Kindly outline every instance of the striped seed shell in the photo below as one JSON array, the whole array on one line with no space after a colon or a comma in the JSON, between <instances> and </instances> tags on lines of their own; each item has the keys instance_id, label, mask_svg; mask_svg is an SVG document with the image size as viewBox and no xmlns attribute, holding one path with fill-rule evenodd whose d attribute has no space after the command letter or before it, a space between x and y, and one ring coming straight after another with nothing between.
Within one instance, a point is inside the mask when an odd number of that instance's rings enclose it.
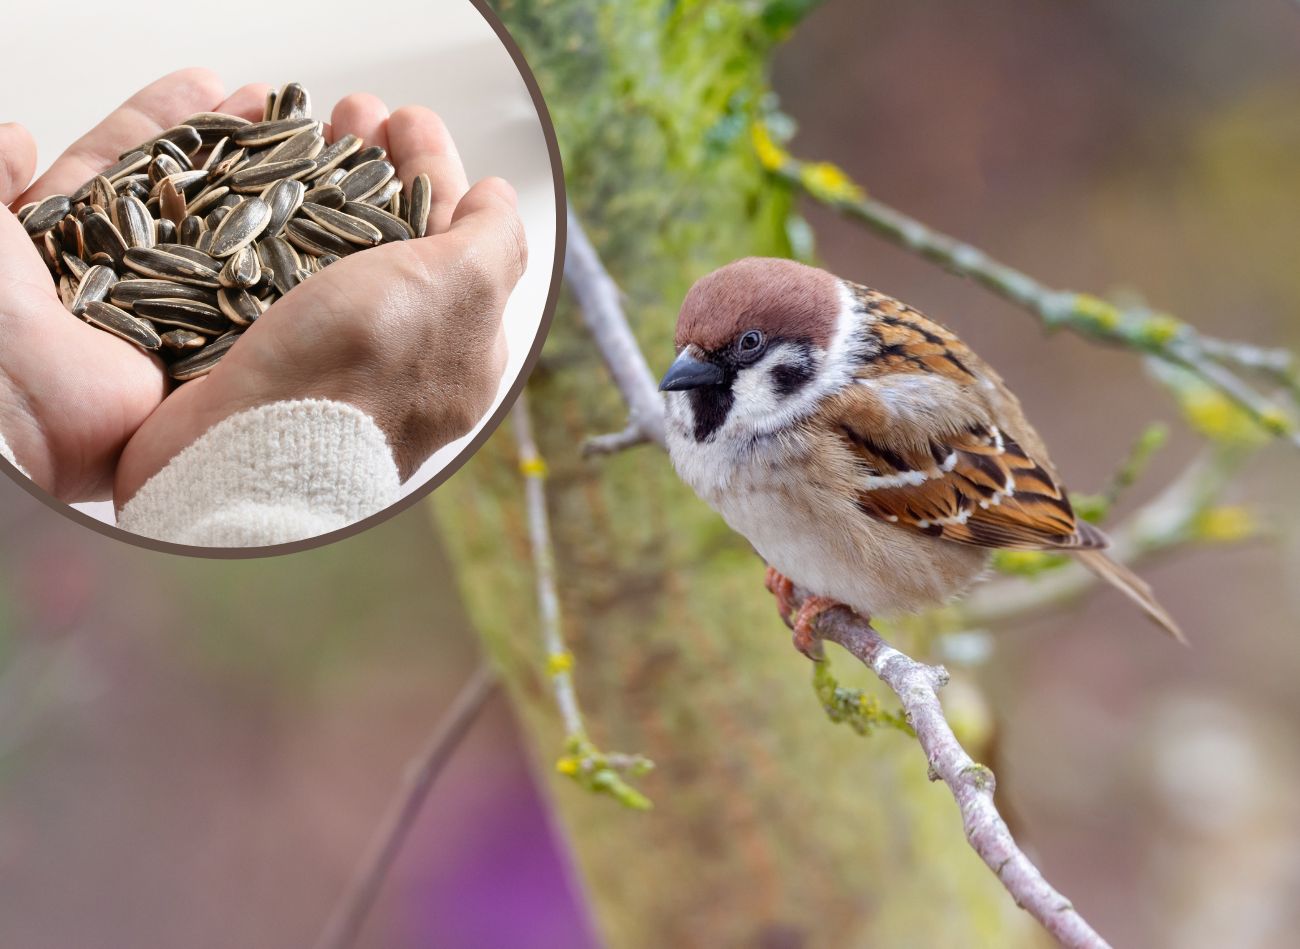
<instances>
[{"instance_id":1,"label":"striped seed shell","mask_svg":"<svg viewBox=\"0 0 1300 949\"><path fill-rule=\"evenodd\" d=\"M288 293L292 287L290 283L293 273L300 267L300 260L296 252L284 239L277 236L263 238L256 246L264 269L270 269L273 273L272 279L275 289L282 294Z\"/></svg>"},{"instance_id":2,"label":"striped seed shell","mask_svg":"<svg viewBox=\"0 0 1300 949\"><path fill-rule=\"evenodd\" d=\"M156 220L155 229L156 243L177 243L177 228L171 219L164 218Z\"/></svg>"},{"instance_id":3,"label":"striped seed shell","mask_svg":"<svg viewBox=\"0 0 1300 949\"><path fill-rule=\"evenodd\" d=\"M125 265L135 272L144 276L215 289L219 287L217 267L210 267L184 256L156 248L133 248L127 251L124 257Z\"/></svg>"},{"instance_id":4,"label":"striped seed shell","mask_svg":"<svg viewBox=\"0 0 1300 949\"><path fill-rule=\"evenodd\" d=\"M155 221L143 202L131 194L117 198L114 205L114 222L124 238L128 247L152 247L155 242Z\"/></svg>"},{"instance_id":5,"label":"striped seed shell","mask_svg":"<svg viewBox=\"0 0 1300 949\"><path fill-rule=\"evenodd\" d=\"M189 156L184 150L171 140L163 138L155 141L150 150L155 164L159 158L166 157L177 166L179 171L193 170L194 166ZM153 169L153 163L149 168Z\"/></svg>"},{"instance_id":6,"label":"striped seed shell","mask_svg":"<svg viewBox=\"0 0 1300 949\"><path fill-rule=\"evenodd\" d=\"M116 305L125 309L132 309L139 300L160 299L189 299L216 306L216 293L212 290L161 279L128 279L120 280L112 286L109 295L109 300Z\"/></svg>"},{"instance_id":7,"label":"striped seed shell","mask_svg":"<svg viewBox=\"0 0 1300 949\"><path fill-rule=\"evenodd\" d=\"M74 281L79 281L90 268L89 264L79 256L65 252L62 259L63 259L64 268Z\"/></svg>"},{"instance_id":8,"label":"striped seed shell","mask_svg":"<svg viewBox=\"0 0 1300 949\"><path fill-rule=\"evenodd\" d=\"M335 185L314 187L306 193L304 200L325 207L332 208L336 210L341 209L347 201L346 195Z\"/></svg>"},{"instance_id":9,"label":"striped seed shell","mask_svg":"<svg viewBox=\"0 0 1300 949\"><path fill-rule=\"evenodd\" d=\"M187 124L172 127L165 132L154 142L168 142L189 159L199 151L203 143L202 137L196 128Z\"/></svg>"},{"instance_id":10,"label":"striped seed shell","mask_svg":"<svg viewBox=\"0 0 1300 949\"><path fill-rule=\"evenodd\" d=\"M176 188L172 181L162 181L159 193L159 205L161 216L177 225L183 222L188 213L185 196Z\"/></svg>"},{"instance_id":11,"label":"striped seed shell","mask_svg":"<svg viewBox=\"0 0 1300 949\"><path fill-rule=\"evenodd\" d=\"M155 183L169 177L193 170L187 163L183 165L170 155L163 153L155 156L149 166L148 173L150 180Z\"/></svg>"},{"instance_id":12,"label":"striped seed shell","mask_svg":"<svg viewBox=\"0 0 1300 949\"><path fill-rule=\"evenodd\" d=\"M270 236L278 235L287 221L291 218L303 203L306 189L302 182L292 179L281 179L262 192L261 196L271 208L271 217L264 233Z\"/></svg>"},{"instance_id":13,"label":"striped seed shell","mask_svg":"<svg viewBox=\"0 0 1300 949\"><path fill-rule=\"evenodd\" d=\"M290 82L281 88L276 98L272 118L280 120L303 118L310 116L310 97L305 87L296 82Z\"/></svg>"},{"instance_id":14,"label":"striped seed shell","mask_svg":"<svg viewBox=\"0 0 1300 949\"><path fill-rule=\"evenodd\" d=\"M72 204L68 196L61 195L52 195L40 201L37 205L26 217L23 222L23 227L29 235L35 236L51 229L70 213Z\"/></svg>"},{"instance_id":15,"label":"striped seed shell","mask_svg":"<svg viewBox=\"0 0 1300 949\"><path fill-rule=\"evenodd\" d=\"M128 246L123 236L113 224L107 215L99 211L95 211L85 217L82 221L85 249L93 255L102 253L108 255L112 260L115 266L119 266L128 250Z\"/></svg>"},{"instance_id":16,"label":"striped seed shell","mask_svg":"<svg viewBox=\"0 0 1300 949\"><path fill-rule=\"evenodd\" d=\"M217 335L229 329L229 320L219 309L207 303L188 299L157 298L137 301L134 306L135 314L156 324L178 327L207 335Z\"/></svg>"},{"instance_id":17,"label":"striped seed shell","mask_svg":"<svg viewBox=\"0 0 1300 949\"><path fill-rule=\"evenodd\" d=\"M193 351L203 348L207 342L207 337L195 332L184 329L173 329L161 334L161 341L163 348L177 352Z\"/></svg>"},{"instance_id":18,"label":"striped seed shell","mask_svg":"<svg viewBox=\"0 0 1300 949\"><path fill-rule=\"evenodd\" d=\"M229 215L231 208L220 203L208 213L203 219L208 230L215 230L222 221Z\"/></svg>"},{"instance_id":19,"label":"striped seed shell","mask_svg":"<svg viewBox=\"0 0 1300 949\"><path fill-rule=\"evenodd\" d=\"M16 218L20 224L24 222L29 214L37 207L39 202L29 202L18 209L15 213ZM77 200L74 196L73 200L74 202Z\"/></svg>"},{"instance_id":20,"label":"striped seed shell","mask_svg":"<svg viewBox=\"0 0 1300 949\"><path fill-rule=\"evenodd\" d=\"M220 310L231 322L240 327L245 327L255 322L264 313L264 308L259 299L243 289L231 288L219 290L218 297Z\"/></svg>"},{"instance_id":21,"label":"striped seed shell","mask_svg":"<svg viewBox=\"0 0 1300 949\"><path fill-rule=\"evenodd\" d=\"M389 180L378 190L362 200L398 216L391 208L391 203L395 197L401 194L402 186L401 181L395 177Z\"/></svg>"},{"instance_id":22,"label":"striped seed shell","mask_svg":"<svg viewBox=\"0 0 1300 949\"><path fill-rule=\"evenodd\" d=\"M243 148L237 148L233 147L224 156L220 162L216 163L209 169L213 180L222 181L227 176L248 164L248 151Z\"/></svg>"},{"instance_id":23,"label":"striped seed shell","mask_svg":"<svg viewBox=\"0 0 1300 949\"><path fill-rule=\"evenodd\" d=\"M81 256L85 253L83 228L80 221L72 214L62 220L58 226L60 243L63 255Z\"/></svg>"},{"instance_id":24,"label":"striped seed shell","mask_svg":"<svg viewBox=\"0 0 1300 949\"><path fill-rule=\"evenodd\" d=\"M249 124L235 131L232 136L236 144L245 147L257 148L273 144L291 137L304 129L314 128L319 132L322 126L319 121L308 118L289 118Z\"/></svg>"},{"instance_id":25,"label":"striped seed shell","mask_svg":"<svg viewBox=\"0 0 1300 949\"><path fill-rule=\"evenodd\" d=\"M365 247L377 245L382 241L382 233L373 224L335 209L310 203L304 203L302 213L323 228L350 243Z\"/></svg>"},{"instance_id":26,"label":"striped seed shell","mask_svg":"<svg viewBox=\"0 0 1300 949\"><path fill-rule=\"evenodd\" d=\"M114 184L101 174L90 180L87 196L85 200L92 206L107 211L112 205L117 196L117 192Z\"/></svg>"},{"instance_id":27,"label":"striped seed shell","mask_svg":"<svg viewBox=\"0 0 1300 949\"><path fill-rule=\"evenodd\" d=\"M234 208L228 214L215 229L211 252L212 256L219 259L227 257L254 241L265 230L271 219L272 213L271 205L259 197L250 197Z\"/></svg>"},{"instance_id":28,"label":"striped seed shell","mask_svg":"<svg viewBox=\"0 0 1300 949\"><path fill-rule=\"evenodd\" d=\"M87 322L111 333L146 350L152 351L161 348L161 339L155 329L148 323L113 305L97 300L92 300L85 306L84 317Z\"/></svg>"},{"instance_id":29,"label":"striped seed shell","mask_svg":"<svg viewBox=\"0 0 1300 949\"><path fill-rule=\"evenodd\" d=\"M203 219L195 215L189 215L182 221L178 230L179 243L191 247L196 246L200 237L206 229Z\"/></svg>"},{"instance_id":30,"label":"striped seed shell","mask_svg":"<svg viewBox=\"0 0 1300 949\"><path fill-rule=\"evenodd\" d=\"M256 286L262 278L262 271L260 259L254 247L248 244L231 254L219 274L219 281L223 287L230 289L246 289Z\"/></svg>"},{"instance_id":31,"label":"striped seed shell","mask_svg":"<svg viewBox=\"0 0 1300 949\"><path fill-rule=\"evenodd\" d=\"M76 289L72 279L67 273L58 278L58 282L57 287L60 300L66 309L71 310L75 301Z\"/></svg>"},{"instance_id":32,"label":"striped seed shell","mask_svg":"<svg viewBox=\"0 0 1300 949\"><path fill-rule=\"evenodd\" d=\"M226 334L193 355L177 361L169 369L170 377L179 382L183 382L198 378L210 372L224 356L239 338L239 334Z\"/></svg>"},{"instance_id":33,"label":"striped seed shell","mask_svg":"<svg viewBox=\"0 0 1300 949\"><path fill-rule=\"evenodd\" d=\"M393 178L395 170L392 164L382 158L356 165L338 184L350 201L360 201L380 190Z\"/></svg>"},{"instance_id":34,"label":"striped seed shell","mask_svg":"<svg viewBox=\"0 0 1300 949\"><path fill-rule=\"evenodd\" d=\"M157 249L186 258L210 269L215 273L219 271L222 266L221 262L197 248L185 245L157 245Z\"/></svg>"},{"instance_id":35,"label":"striped seed shell","mask_svg":"<svg viewBox=\"0 0 1300 949\"><path fill-rule=\"evenodd\" d=\"M137 149L126 154L116 163L100 174L112 183L123 177L144 170L150 163L151 157L147 151Z\"/></svg>"},{"instance_id":36,"label":"striped seed shell","mask_svg":"<svg viewBox=\"0 0 1300 949\"><path fill-rule=\"evenodd\" d=\"M386 152L381 146L370 146L359 150L347 159L343 164L344 167L350 170L360 166L371 161L384 159L388 156Z\"/></svg>"},{"instance_id":37,"label":"striped seed shell","mask_svg":"<svg viewBox=\"0 0 1300 949\"><path fill-rule=\"evenodd\" d=\"M201 167L212 172L219 163L223 161L227 154L235 148L232 141L229 136L222 138L214 144Z\"/></svg>"},{"instance_id":38,"label":"striped seed shell","mask_svg":"<svg viewBox=\"0 0 1300 949\"><path fill-rule=\"evenodd\" d=\"M236 131L251 124L248 120L241 117L217 113L207 112L194 115L185 120L182 124L194 128L205 144L212 144L224 137L233 135Z\"/></svg>"},{"instance_id":39,"label":"striped seed shell","mask_svg":"<svg viewBox=\"0 0 1300 949\"><path fill-rule=\"evenodd\" d=\"M318 271L339 260L339 256L332 254L326 254L320 256L315 259L316 270Z\"/></svg>"},{"instance_id":40,"label":"striped seed shell","mask_svg":"<svg viewBox=\"0 0 1300 949\"><path fill-rule=\"evenodd\" d=\"M316 184L321 187L328 186L337 186L348 173L348 169L341 167L337 167L325 175L320 177Z\"/></svg>"},{"instance_id":41,"label":"striped seed shell","mask_svg":"<svg viewBox=\"0 0 1300 949\"><path fill-rule=\"evenodd\" d=\"M75 315L79 316L83 315L89 303L97 301L104 301L112 288L118 281L117 273L109 267L95 266L88 269L77 285L74 298L68 308Z\"/></svg>"},{"instance_id":42,"label":"striped seed shell","mask_svg":"<svg viewBox=\"0 0 1300 949\"><path fill-rule=\"evenodd\" d=\"M385 242L411 239L414 235L413 230L407 222L384 211L362 202L349 202L341 209L346 213L372 224L380 230Z\"/></svg>"},{"instance_id":43,"label":"striped seed shell","mask_svg":"<svg viewBox=\"0 0 1300 949\"><path fill-rule=\"evenodd\" d=\"M222 203L231 193L230 188L224 185L215 185L207 188L188 202L188 214L201 214Z\"/></svg>"},{"instance_id":44,"label":"striped seed shell","mask_svg":"<svg viewBox=\"0 0 1300 949\"><path fill-rule=\"evenodd\" d=\"M189 196L199 192L207 180L210 173L202 169L196 169L166 176L155 183L151 196L160 196L163 185L169 182L176 190Z\"/></svg>"},{"instance_id":45,"label":"striped seed shell","mask_svg":"<svg viewBox=\"0 0 1300 949\"><path fill-rule=\"evenodd\" d=\"M415 177L411 185L410 202L407 219L415 237L418 238L426 236L431 202L431 183L427 174L421 173Z\"/></svg>"},{"instance_id":46,"label":"striped seed shell","mask_svg":"<svg viewBox=\"0 0 1300 949\"><path fill-rule=\"evenodd\" d=\"M309 219L296 218L288 223L285 228L285 236L289 243L301 250L314 255L332 253L343 256L357 249L338 236Z\"/></svg>"},{"instance_id":47,"label":"striped seed shell","mask_svg":"<svg viewBox=\"0 0 1300 949\"><path fill-rule=\"evenodd\" d=\"M62 259L63 249L57 228L52 228L44 232L40 240L40 251L43 259L52 272L57 275L62 272Z\"/></svg>"},{"instance_id":48,"label":"striped seed shell","mask_svg":"<svg viewBox=\"0 0 1300 949\"><path fill-rule=\"evenodd\" d=\"M200 236L195 246L196 249L205 253L211 250L214 238L214 232L210 229L206 229Z\"/></svg>"},{"instance_id":49,"label":"striped seed shell","mask_svg":"<svg viewBox=\"0 0 1300 949\"><path fill-rule=\"evenodd\" d=\"M270 121L275 118L275 111L277 96L275 90L269 90L265 102L262 121Z\"/></svg>"},{"instance_id":50,"label":"striped seed shell","mask_svg":"<svg viewBox=\"0 0 1300 949\"><path fill-rule=\"evenodd\" d=\"M315 128L308 128L277 144L260 163L269 163L306 158L316 159L326 145L324 139Z\"/></svg>"},{"instance_id":51,"label":"striped seed shell","mask_svg":"<svg viewBox=\"0 0 1300 949\"><path fill-rule=\"evenodd\" d=\"M353 134L347 134L321 151L316 157L317 167L309 177L313 179L322 178L333 171L358 152L362 148L363 142L359 137Z\"/></svg>"},{"instance_id":52,"label":"striped seed shell","mask_svg":"<svg viewBox=\"0 0 1300 949\"><path fill-rule=\"evenodd\" d=\"M297 179L307 174L315 165L314 159L304 158L252 166L233 173L228 177L228 183L233 190L244 193L259 192L272 183L282 179Z\"/></svg>"}]
</instances>

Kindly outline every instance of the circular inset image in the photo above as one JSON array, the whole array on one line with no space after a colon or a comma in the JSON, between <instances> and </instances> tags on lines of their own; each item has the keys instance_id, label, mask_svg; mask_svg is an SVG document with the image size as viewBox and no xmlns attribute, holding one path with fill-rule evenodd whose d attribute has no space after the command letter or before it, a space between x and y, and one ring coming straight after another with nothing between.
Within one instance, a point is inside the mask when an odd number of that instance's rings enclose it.
<instances>
[{"instance_id":1,"label":"circular inset image","mask_svg":"<svg viewBox=\"0 0 1300 949\"><path fill-rule=\"evenodd\" d=\"M72 55L50 70L36 43L15 48L0 69L0 115L18 120L0 127L0 463L18 484L79 521L146 546L210 556L257 556L314 546L360 530L410 504L450 475L501 421L540 349L558 293L564 229L563 181L550 118L519 50L487 7L458 2L386 4L359 30L322 7L306 18L293 6L258 5L252 32L245 18L190 6L167 12L168 43L145 42L133 17L93 17L99 50L148 49L149 55ZM76 11L62 5L28 8L29 35L57 35Z\"/></svg>"}]
</instances>

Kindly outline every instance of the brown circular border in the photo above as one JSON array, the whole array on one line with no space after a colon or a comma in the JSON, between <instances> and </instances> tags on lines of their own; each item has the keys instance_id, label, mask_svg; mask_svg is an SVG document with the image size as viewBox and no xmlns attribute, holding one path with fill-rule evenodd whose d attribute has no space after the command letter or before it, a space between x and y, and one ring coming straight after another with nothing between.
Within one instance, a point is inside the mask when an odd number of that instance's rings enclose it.
<instances>
[{"instance_id":1,"label":"brown circular border","mask_svg":"<svg viewBox=\"0 0 1300 949\"><path fill-rule=\"evenodd\" d=\"M542 126L552 170L556 205L556 233L552 277L537 335L517 377L499 407L473 439L455 457L423 485L380 512L345 527L306 540L249 548L200 547L151 539L105 523L58 500L31 481L6 460L0 457L0 467L21 489L68 518L103 535L144 549L186 556L225 560L266 558L319 548L361 533L405 511L422 500L453 476L477 451L493 435L519 396L539 358L557 309L567 242L567 195L558 140L552 119L535 77L517 43L486 0L468 0L492 28L514 62L528 90Z\"/></svg>"}]
</instances>

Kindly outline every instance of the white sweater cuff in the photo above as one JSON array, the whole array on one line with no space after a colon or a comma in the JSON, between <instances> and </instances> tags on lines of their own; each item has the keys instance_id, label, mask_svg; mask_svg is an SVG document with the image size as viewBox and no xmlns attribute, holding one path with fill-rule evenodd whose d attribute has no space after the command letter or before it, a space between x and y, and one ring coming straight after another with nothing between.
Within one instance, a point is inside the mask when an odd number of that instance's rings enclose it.
<instances>
[{"instance_id":1,"label":"white sweater cuff","mask_svg":"<svg viewBox=\"0 0 1300 949\"><path fill-rule=\"evenodd\" d=\"M153 476L119 513L118 526L135 534L175 543L209 547L252 547L298 541L339 529L385 509L400 497L400 477L384 434L367 414L348 404L320 399L276 403L240 412L218 423Z\"/></svg>"}]
</instances>

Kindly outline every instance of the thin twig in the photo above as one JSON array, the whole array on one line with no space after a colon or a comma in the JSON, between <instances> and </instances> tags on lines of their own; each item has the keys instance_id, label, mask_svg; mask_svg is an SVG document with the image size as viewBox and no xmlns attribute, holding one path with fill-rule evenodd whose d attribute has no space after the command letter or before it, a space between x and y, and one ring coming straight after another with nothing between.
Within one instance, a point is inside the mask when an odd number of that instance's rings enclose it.
<instances>
[{"instance_id":1,"label":"thin twig","mask_svg":"<svg viewBox=\"0 0 1300 949\"><path fill-rule=\"evenodd\" d=\"M974 763L957 742L937 698L937 690L946 680L946 672L917 662L884 642L869 624L843 608L824 615L819 633L839 643L872 668L898 695L934 771L945 780L960 808L968 839L1015 900L1065 946L1098 948L1107 946L1061 894L1051 887L1015 842L993 804L993 776L990 770ZM621 307L602 306L583 313L607 364L622 358L627 341L637 345ZM565 272L571 288L580 301L594 298L591 287L582 285L585 280L609 280L593 247L584 240L584 267ZM641 418L653 405L659 432L663 431L663 406L649 373L622 392L630 403L643 406ZM571 218L571 232L582 233Z\"/></svg>"},{"instance_id":2,"label":"thin twig","mask_svg":"<svg viewBox=\"0 0 1300 949\"><path fill-rule=\"evenodd\" d=\"M937 692L949 681L946 669L917 662L889 644L867 623L844 607L823 614L816 625L819 636L837 643L870 668L898 697L933 773L948 786L959 807L967 840L1021 907L1033 916L1063 947L1097 949L1109 946L1063 895L1051 886L1017 844L994 804L995 777L989 768L976 763L960 745L945 717Z\"/></svg>"},{"instance_id":3,"label":"thin twig","mask_svg":"<svg viewBox=\"0 0 1300 949\"><path fill-rule=\"evenodd\" d=\"M426 746L409 767L403 787L376 831L359 865L316 943L316 949L347 949L353 945L392 865L411 831L431 788L497 687L495 674L486 662L476 669L437 725Z\"/></svg>"},{"instance_id":4,"label":"thin twig","mask_svg":"<svg viewBox=\"0 0 1300 949\"><path fill-rule=\"evenodd\" d=\"M578 702L572 672L575 657L566 645L562 631L554 552L546 506L545 483L547 468L536 443L526 390L512 409L511 418L518 448L520 469L525 479L525 497L543 638L547 655L546 666L566 732L564 753L556 763L557 770L589 790L610 795L626 807L639 810L650 809L651 801L627 782L624 777L642 777L653 768L652 761L640 755L600 751L588 736Z\"/></svg>"},{"instance_id":5,"label":"thin twig","mask_svg":"<svg viewBox=\"0 0 1300 949\"><path fill-rule=\"evenodd\" d=\"M1256 366L1274 380L1284 379L1293 393L1300 391L1293 362L1287 362L1275 351L1203 338L1193 327L1166 314L1154 313L1144 308L1116 306L1094 295L1051 289L1027 274L997 260L979 248L938 231L869 195L832 165L803 162L785 153L760 128L757 132L760 159L776 177L845 216L862 223L887 240L935 262L954 273L969 278L1033 313L1047 328L1067 327L1089 338L1121 346L1191 370L1242 407L1266 430L1300 447L1300 432L1284 408L1258 394L1224 364L1224 360L1243 366Z\"/></svg>"},{"instance_id":6,"label":"thin twig","mask_svg":"<svg viewBox=\"0 0 1300 949\"><path fill-rule=\"evenodd\" d=\"M640 431L645 440L664 446L666 441L662 407L653 375L630 327L622 306L618 287L606 270L575 214L570 210L568 217L568 236L564 270L565 282L575 297L585 322L630 413L628 428Z\"/></svg>"}]
</instances>

